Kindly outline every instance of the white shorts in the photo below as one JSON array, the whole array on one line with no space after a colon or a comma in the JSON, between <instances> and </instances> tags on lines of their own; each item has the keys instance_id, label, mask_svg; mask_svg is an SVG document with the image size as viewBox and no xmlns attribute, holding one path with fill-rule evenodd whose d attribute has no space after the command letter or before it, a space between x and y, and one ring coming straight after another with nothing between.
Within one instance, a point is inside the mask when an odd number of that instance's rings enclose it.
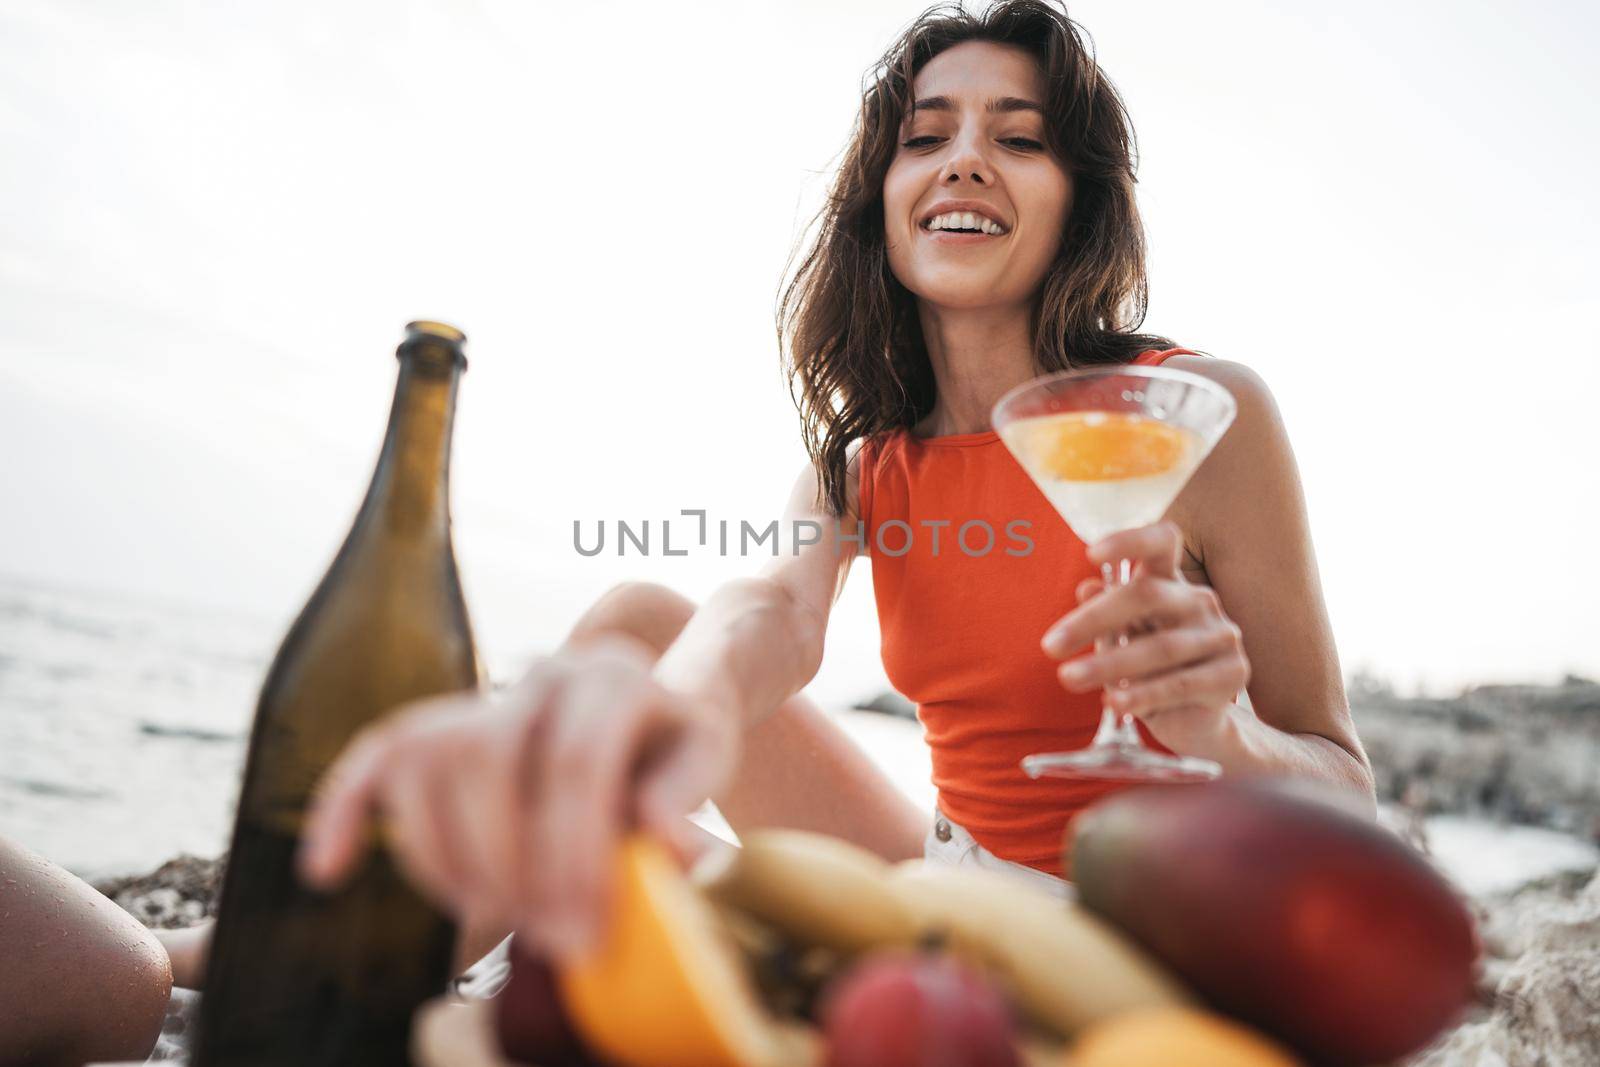
<instances>
[{"instance_id":1,"label":"white shorts","mask_svg":"<svg viewBox=\"0 0 1600 1067\"><path fill-rule=\"evenodd\" d=\"M935 808L934 822L924 841L924 861L947 866L968 866L997 871L1012 876L1060 899L1076 900L1076 893L1072 883L1030 867L1001 859L979 845L965 829Z\"/></svg>"}]
</instances>

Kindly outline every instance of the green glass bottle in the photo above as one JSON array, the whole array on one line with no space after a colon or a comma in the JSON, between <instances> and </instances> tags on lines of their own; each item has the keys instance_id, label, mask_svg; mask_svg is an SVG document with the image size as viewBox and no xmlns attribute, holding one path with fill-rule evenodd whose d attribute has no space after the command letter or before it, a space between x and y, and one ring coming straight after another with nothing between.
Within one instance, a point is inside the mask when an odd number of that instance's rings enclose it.
<instances>
[{"instance_id":1,"label":"green glass bottle","mask_svg":"<svg viewBox=\"0 0 1600 1067\"><path fill-rule=\"evenodd\" d=\"M466 365L462 332L440 323L415 322L398 350L399 375L385 440L370 487L340 551L282 643L266 677L255 718L200 1015L196 1067L306 1067L405 1064L411 1013L421 1001L444 990L456 937L452 924L417 896L378 842L346 885L332 894L315 893L299 882L293 862L306 809L315 784L357 731L414 698L478 687L481 673L452 548L448 495L450 440L459 378Z\"/></svg>"}]
</instances>

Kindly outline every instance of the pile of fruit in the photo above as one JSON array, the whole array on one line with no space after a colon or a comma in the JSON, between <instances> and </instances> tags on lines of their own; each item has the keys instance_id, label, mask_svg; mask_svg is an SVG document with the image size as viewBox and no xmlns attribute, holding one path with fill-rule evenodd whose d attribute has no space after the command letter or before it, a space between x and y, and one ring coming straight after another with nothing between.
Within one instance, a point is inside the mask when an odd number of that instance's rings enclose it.
<instances>
[{"instance_id":1,"label":"pile of fruit","mask_svg":"<svg viewBox=\"0 0 1600 1067\"><path fill-rule=\"evenodd\" d=\"M1353 1067L1386 1063L1420 1048L1451 1023L1471 995L1478 945L1468 910L1426 862L1372 822L1293 789L1262 782L1128 789L1078 818L1071 853L1080 903L1066 904L1001 873L912 863L894 866L837 839L785 830L752 834L716 868L687 877L653 840L634 838L623 847L608 942L590 960L557 973L532 957L515 958L512 984L488 1007L434 1006L418 1020L418 1060L428 1067L1031 1067Z\"/></svg>"}]
</instances>

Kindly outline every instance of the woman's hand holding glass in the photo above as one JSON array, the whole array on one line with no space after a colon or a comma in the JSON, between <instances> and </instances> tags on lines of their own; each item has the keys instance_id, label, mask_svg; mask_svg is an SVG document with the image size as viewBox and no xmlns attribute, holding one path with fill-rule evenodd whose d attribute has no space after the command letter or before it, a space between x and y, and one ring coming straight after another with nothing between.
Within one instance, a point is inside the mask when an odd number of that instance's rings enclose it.
<instances>
[{"instance_id":1,"label":"woman's hand holding glass","mask_svg":"<svg viewBox=\"0 0 1600 1067\"><path fill-rule=\"evenodd\" d=\"M618 837L637 825L689 851L694 828L683 818L730 780L738 738L734 715L718 715L655 682L649 652L625 637L608 637L541 659L519 684L500 695L443 695L400 711L358 735L325 776L306 825L300 860L303 874L312 885L331 889L350 875L365 850L372 819L381 827L385 845L418 888L463 923L498 924L515 931L537 950L567 958L592 944L608 904L613 858Z\"/></svg>"},{"instance_id":2,"label":"woman's hand holding glass","mask_svg":"<svg viewBox=\"0 0 1600 1067\"><path fill-rule=\"evenodd\" d=\"M1182 532L1170 520L1114 534L1089 547L1089 560L1096 565L1126 559L1132 563L1132 580L1108 591L1099 579L1087 579L1076 589L1079 606L1051 627L1042 641L1045 652L1063 661L1057 670L1060 681L1071 692L1092 692L1108 686L1111 707L1142 719L1156 739L1178 754L1211 752L1216 735L1226 728L1229 710L1249 682L1250 668L1239 627L1227 617L1214 590L1188 582L1180 571ZM1090 654L1074 655L1092 642L1096 647Z\"/></svg>"}]
</instances>

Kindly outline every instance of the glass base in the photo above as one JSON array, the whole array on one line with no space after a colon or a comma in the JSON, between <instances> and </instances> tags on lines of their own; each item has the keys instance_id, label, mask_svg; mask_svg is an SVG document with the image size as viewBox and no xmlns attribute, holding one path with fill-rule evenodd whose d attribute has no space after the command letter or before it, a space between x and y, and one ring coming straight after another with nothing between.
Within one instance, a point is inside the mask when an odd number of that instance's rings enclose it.
<instances>
[{"instance_id":1,"label":"glass base","mask_svg":"<svg viewBox=\"0 0 1600 1067\"><path fill-rule=\"evenodd\" d=\"M1150 782L1203 782L1215 779L1222 774L1222 767L1214 761L1192 756L1169 755L1156 752L1141 743L1098 743L1077 751L1033 754L1021 760L1022 769L1032 778L1051 777L1085 780L1108 780Z\"/></svg>"}]
</instances>

